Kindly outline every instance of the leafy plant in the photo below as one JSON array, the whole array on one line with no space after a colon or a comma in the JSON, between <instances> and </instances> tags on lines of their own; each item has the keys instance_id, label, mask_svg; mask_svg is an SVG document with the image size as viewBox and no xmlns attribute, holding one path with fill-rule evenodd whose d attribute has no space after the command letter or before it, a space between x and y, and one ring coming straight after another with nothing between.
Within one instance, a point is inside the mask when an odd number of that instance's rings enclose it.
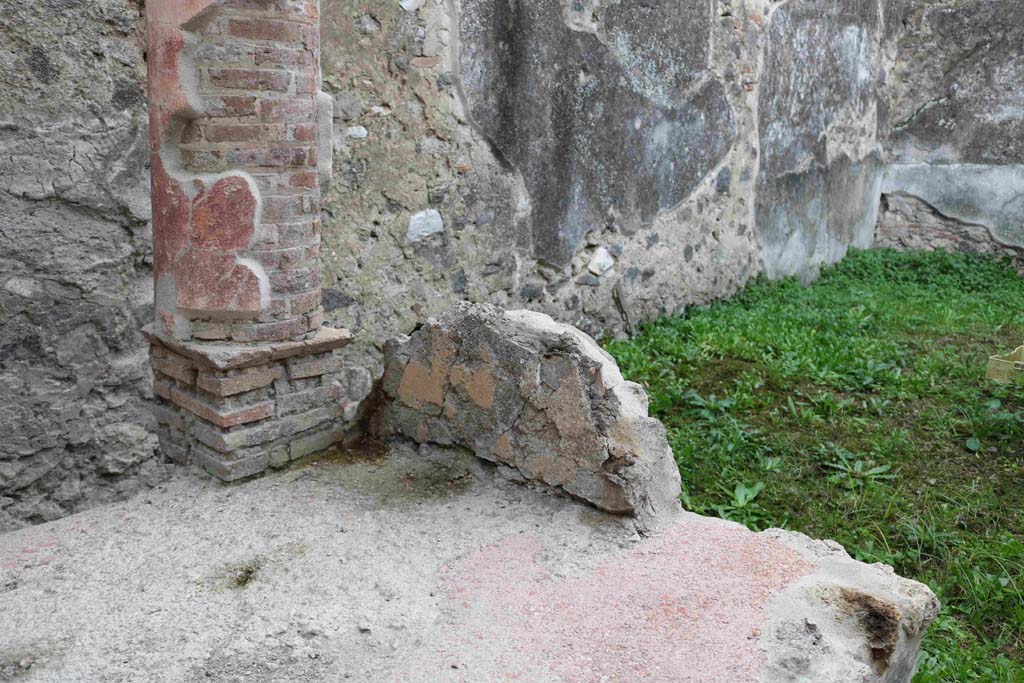
<instances>
[{"instance_id":1,"label":"leafy plant","mask_svg":"<svg viewBox=\"0 0 1024 683\"><path fill-rule=\"evenodd\" d=\"M848 489L855 489L870 484L893 479L892 464L876 464L871 460L865 460L841 447L833 444L821 448L820 452L827 457L834 458L829 462L825 462L824 467L835 472L828 477L829 483L838 484Z\"/></svg>"}]
</instances>

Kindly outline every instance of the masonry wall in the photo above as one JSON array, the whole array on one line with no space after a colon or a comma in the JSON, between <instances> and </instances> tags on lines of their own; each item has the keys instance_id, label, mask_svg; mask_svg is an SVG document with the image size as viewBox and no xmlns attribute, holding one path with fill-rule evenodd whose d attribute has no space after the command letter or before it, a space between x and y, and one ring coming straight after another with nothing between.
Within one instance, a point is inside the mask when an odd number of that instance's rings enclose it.
<instances>
[{"instance_id":1,"label":"masonry wall","mask_svg":"<svg viewBox=\"0 0 1024 683\"><path fill-rule=\"evenodd\" d=\"M540 310L598 336L628 334L641 322L731 295L757 274L815 276L820 266L872 241L883 174L882 155L892 122L889 84L905 3L885 0L692 0L660 3L541 0L511 4L494 0L321 0L323 89L334 97L334 180L324 197L322 218L323 302L328 323L355 331L356 340L345 352L336 399L350 418L380 372L381 343L462 299ZM0 527L40 521L153 484L165 470L155 450L145 343L137 331L152 315L140 5L132 0L0 2L0 70L0 260L0 304L5 321L0 340L0 425L10 436L0 444Z\"/></svg>"},{"instance_id":2,"label":"masonry wall","mask_svg":"<svg viewBox=\"0 0 1024 683\"><path fill-rule=\"evenodd\" d=\"M898 68L893 74L894 128L888 161L892 164L884 183L877 240L879 245L904 248L972 251L1011 258L1024 273L1024 5L1016 0L916 0L907 17L907 33L899 43Z\"/></svg>"},{"instance_id":3,"label":"masonry wall","mask_svg":"<svg viewBox=\"0 0 1024 683\"><path fill-rule=\"evenodd\" d=\"M882 176L881 145L890 124L886 75L891 67L904 3L846 0L772 2L755 0L695 0L681 3L501 2L494 0L410 0L402 4L349 0L323 5L324 86L335 98L335 181L327 196L324 221L325 305L328 319L343 323L358 335L349 353L354 376L376 368L380 339L393 330L406 330L461 298L540 310L598 336L626 334L642 321L731 295L757 274L815 276L821 264L841 259L850 245L871 246Z\"/></svg>"},{"instance_id":4,"label":"masonry wall","mask_svg":"<svg viewBox=\"0 0 1024 683\"><path fill-rule=\"evenodd\" d=\"M0 333L0 528L56 518L74 509L123 497L160 480L168 469L156 455L155 425L148 402L151 393L145 341L139 329L152 318L151 241L149 225L148 153L141 26L137 4L122 0L88 2L0 0Z\"/></svg>"}]
</instances>

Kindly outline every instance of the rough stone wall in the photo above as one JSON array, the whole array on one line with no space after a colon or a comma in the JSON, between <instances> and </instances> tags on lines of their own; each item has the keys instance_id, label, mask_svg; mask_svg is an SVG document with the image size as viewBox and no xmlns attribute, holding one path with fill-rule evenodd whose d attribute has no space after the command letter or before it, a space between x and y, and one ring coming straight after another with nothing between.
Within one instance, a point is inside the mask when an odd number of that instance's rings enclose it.
<instances>
[{"instance_id":1,"label":"rough stone wall","mask_svg":"<svg viewBox=\"0 0 1024 683\"><path fill-rule=\"evenodd\" d=\"M402 3L340 0L323 3L324 87L335 96L335 183L326 198L324 223L325 305L328 317L358 333L349 353L351 367L378 372L379 342L391 331L404 331L462 299L542 311L598 337L628 333L640 322L730 295L757 274L814 276L822 263L840 259L850 245L871 245L882 172L879 157L889 120L884 76L891 64L903 3L850 0L769 2L765 0L689 0L685 2L496 2L492 0L408 0Z\"/></svg>"},{"instance_id":2,"label":"rough stone wall","mask_svg":"<svg viewBox=\"0 0 1024 683\"><path fill-rule=\"evenodd\" d=\"M0 529L56 518L81 507L120 498L161 479L166 468L157 457L149 404L150 380L141 325L152 317L151 257L142 35L139 3L126 0L97 0L92 2L0 0L0 207L0 457Z\"/></svg>"},{"instance_id":3,"label":"rough stone wall","mask_svg":"<svg viewBox=\"0 0 1024 683\"><path fill-rule=\"evenodd\" d=\"M381 371L382 342L463 299L541 311L598 337L629 333L639 322L731 295L758 273L814 275L821 263L840 259L849 245L867 245L877 209L879 140L888 134L887 80L903 3L884 0L662 0L499 2L490 0L322 0L322 88L334 97L335 179L323 197L323 304L329 324L349 327L357 339L346 351L339 400L350 409L366 396ZM75 477L131 489L101 461L116 457L118 472L131 474L154 453L144 342L136 330L152 316L139 7L129 0L0 2L3 70L0 100L0 194L5 266L0 276L5 316L2 381L12 387L0 400L17 452L3 455L0 490L7 522L53 516L92 499L54 491Z\"/></svg>"},{"instance_id":4,"label":"rough stone wall","mask_svg":"<svg viewBox=\"0 0 1024 683\"><path fill-rule=\"evenodd\" d=\"M897 66L893 74L894 126L889 153L890 169L886 175L877 244L902 248L944 248L1010 256L1020 267L1024 260L1024 51L1024 5L1014 0L916 0L907 18L906 35L900 40Z\"/></svg>"}]
</instances>

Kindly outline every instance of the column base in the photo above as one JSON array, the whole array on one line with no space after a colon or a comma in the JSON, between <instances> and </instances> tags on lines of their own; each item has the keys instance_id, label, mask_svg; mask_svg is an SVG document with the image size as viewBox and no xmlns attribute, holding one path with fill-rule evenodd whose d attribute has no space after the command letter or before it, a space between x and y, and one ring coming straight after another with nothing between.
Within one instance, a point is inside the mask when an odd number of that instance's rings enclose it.
<instances>
[{"instance_id":1,"label":"column base","mask_svg":"<svg viewBox=\"0 0 1024 683\"><path fill-rule=\"evenodd\" d=\"M343 437L342 409L339 403L341 385L335 380L342 362L334 353L352 341L350 331L323 327L303 340L241 344L183 341L159 335L149 326L143 331L149 340L161 451L170 459L181 464L194 463L224 481L236 480L328 448Z\"/></svg>"}]
</instances>

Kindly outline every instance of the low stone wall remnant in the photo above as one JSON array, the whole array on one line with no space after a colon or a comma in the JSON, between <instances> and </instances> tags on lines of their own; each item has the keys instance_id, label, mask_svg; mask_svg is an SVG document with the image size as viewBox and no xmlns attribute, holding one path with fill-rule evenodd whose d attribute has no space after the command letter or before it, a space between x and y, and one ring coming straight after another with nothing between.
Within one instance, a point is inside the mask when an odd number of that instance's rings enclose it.
<instances>
[{"instance_id":1,"label":"low stone wall remnant","mask_svg":"<svg viewBox=\"0 0 1024 683\"><path fill-rule=\"evenodd\" d=\"M644 529L674 516L679 510L680 477L662 423L648 416L647 396L641 386L623 379L614 360L583 332L531 311L505 311L489 305L460 304L407 337L392 340L387 347L383 382L384 403L374 418L374 431L383 438L402 437L418 442L467 448L482 459L495 463L508 478L553 489L609 512L635 516Z\"/></svg>"}]
</instances>

